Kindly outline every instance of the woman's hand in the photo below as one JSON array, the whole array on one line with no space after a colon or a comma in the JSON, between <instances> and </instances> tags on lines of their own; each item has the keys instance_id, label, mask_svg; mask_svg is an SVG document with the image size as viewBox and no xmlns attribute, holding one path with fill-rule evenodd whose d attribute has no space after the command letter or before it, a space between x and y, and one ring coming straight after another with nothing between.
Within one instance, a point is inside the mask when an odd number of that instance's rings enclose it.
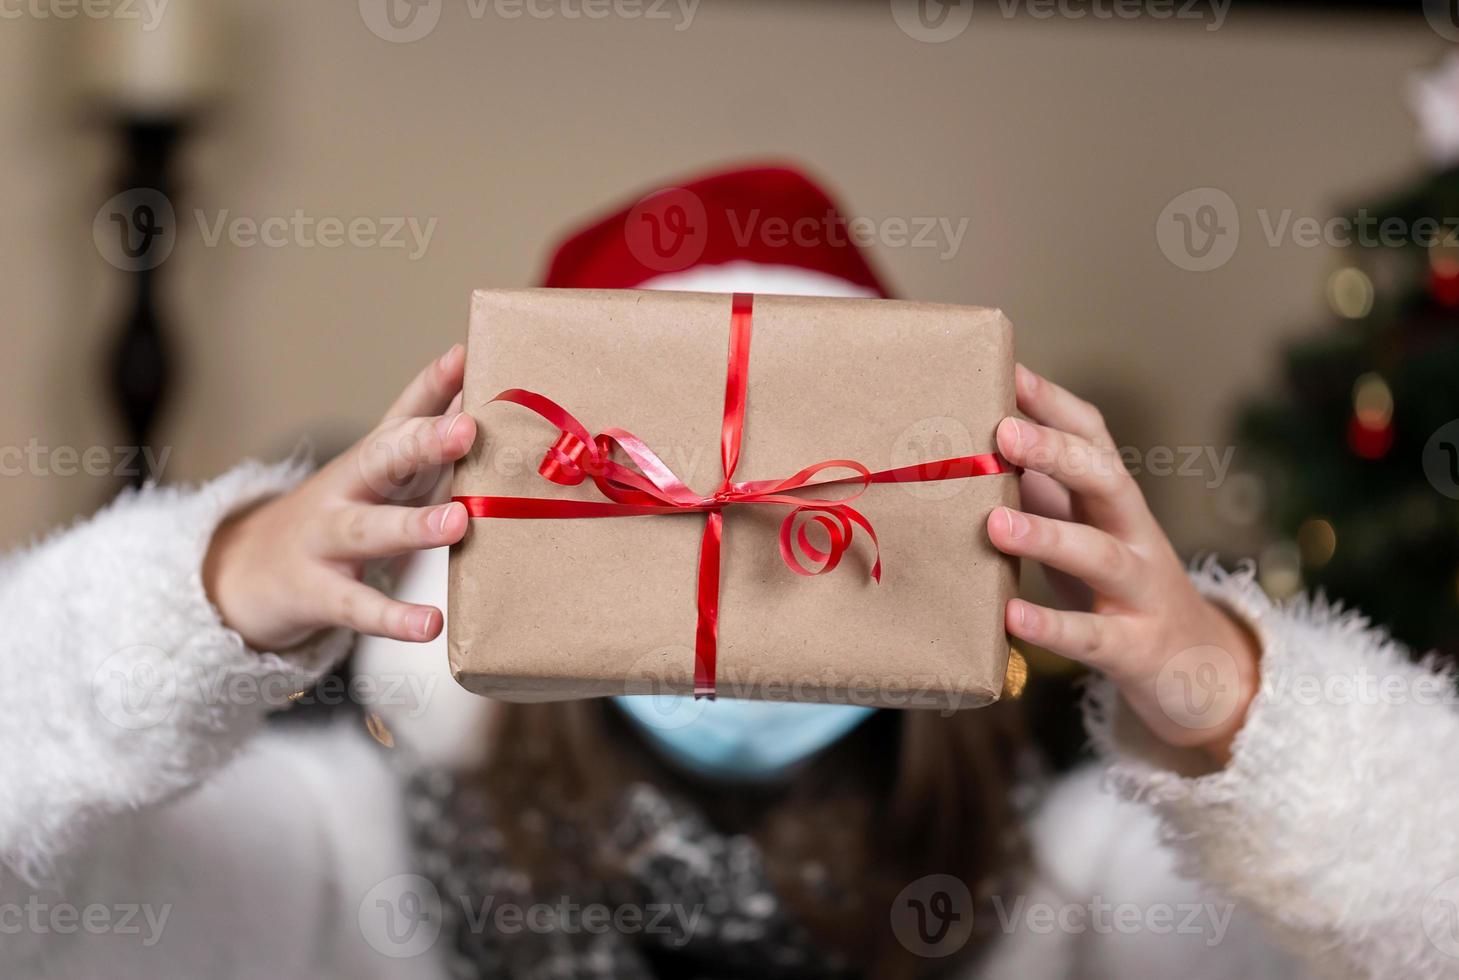
<instances>
[{"instance_id":1,"label":"woman's hand","mask_svg":"<svg viewBox=\"0 0 1459 980\"><path fill-rule=\"evenodd\" d=\"M255 650L282 650L297 644L321 629L341 626L366 634L422 643L437 637L444 621L440 609L393 601L360 581L366 561L455 543L463 537L469 519L461 503L445 503L452 464L466 454L476 438L475 420L459 411L465 349L458 345L423 370L408 386L375 430L293 491L229 519L214 534L202 573L207 592L227 623Z\"/></svg>"},{"instance_id":2,"label":"woman's hand","mask_svg":"<svg viewBox=\"0 0 1459 980\"><path fill-rule=\"evenodd\" d=\"M1074 610L1054 610L1016 598L1007 604L1005 625L1011 635L1080 662L1111 677L1130 706L1155 735L1171 745L1204 748L1223 765L1258 683L1256 639L1230 616L1198 593L1123 463L1098 409L1020 365L1016 369L1017 407L1034 422L1007 417L996 430L999 451L1024 470L1021 487L1025 513L1001 507L991 513L986 530L1000 551L1044 563L1058 592Z\"/></svg>"}]
</instances>

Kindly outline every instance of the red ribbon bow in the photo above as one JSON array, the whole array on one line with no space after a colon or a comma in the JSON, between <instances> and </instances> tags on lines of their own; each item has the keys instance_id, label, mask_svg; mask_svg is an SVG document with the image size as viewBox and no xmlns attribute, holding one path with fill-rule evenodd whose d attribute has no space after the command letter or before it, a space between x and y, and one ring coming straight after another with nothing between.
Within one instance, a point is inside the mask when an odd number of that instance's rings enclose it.
<instances>
[{"instance_id":1,"label":"red ribbon bow","mask_svg":"<svg viewBox=\"0 0 1459 980\"><path fill-rule=\"evenodd\" d=\"M522 389L506 389L490 401L516 403L540 415L560 430L560 436L547 451L538 471L544 478L565 486L576 486L590 478L607 501L584 501L498 496L456 496L473 518L546 519L621 517L702 512L706 514L698 571L695 697L715 696L723 509L734 504L766 504L791 508L779 531L779 553L791 571L808 577L832 571L850 547L857 525L869 535L877 554L870 576L880 582L881 564L877 537L870 521L850 504L873 483L935 481L1011 472L1013 467L996 453L967 456L873 472L855 460L835 459L816 463L783 480L734 482L745 416L753 295L733 294L727 379L721 441L724 481L712 495L704 496L687 487L639 438L622 429L608 428L594 438L577 418L545 396ZM857 482L861 486L847 497L832 499L790 495L790 490ZM806 530L811 522L821 527L828 539L824 550L811 542ZM825 470L853 470L853 477L821 478ZM636 470L616 462L612 457L615 448L635 464ZM796 518L808 514L810 519L796 527Z\"/></svg>"}]
</instances>

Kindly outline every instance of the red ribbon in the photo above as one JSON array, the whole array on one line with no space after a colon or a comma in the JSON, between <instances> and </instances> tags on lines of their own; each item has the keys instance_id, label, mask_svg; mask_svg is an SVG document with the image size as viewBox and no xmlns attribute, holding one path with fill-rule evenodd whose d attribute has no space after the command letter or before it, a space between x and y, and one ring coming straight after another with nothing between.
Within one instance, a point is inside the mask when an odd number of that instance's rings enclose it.
<instances>
[{"instance_id":1,"label":"red ribbon","mask_svg":"<svg viewBox=\"0 0 1459 980\"><path fill-rule=\"evenodd\" d=\"M613 427L593 437L578 419L545 396L519 388L502 391L491 402L510 402L530 409L560 429L560 436L547 451L539 468L540 476L563 486L576 486L590 478L606 501L585 501L499 496L455 496L473 518L548 519L622 517L703 512L706 516L698 570L695 697L715 697L723 509L737 504L766 504L791 508L779 531L779 553L790 571L806 576L825 574L838 566L859 526L870 537L877 555L870 574L879 583L881 575L879 544L871 522L850 504L875 483L938 481L1012 472L1014 467L996 453L959 457L874 472L855 460L835 459L816 463L783 480L734 482L745 418L753 295L736 292L732 299L728 365L721 443L724 481L711 496L702 496L687 486L635 435ZM855 482L861 486L848 496L833 499L791 495L788 491ZM813 544L806 530L813 523L826 535L825 548ZM612 458L615 448L637 467L626 467ZM821 477L830 470L851 470L855 476ZM808 519L796 527L796 519L804 514Z\"/></svg>"}]
</instances>

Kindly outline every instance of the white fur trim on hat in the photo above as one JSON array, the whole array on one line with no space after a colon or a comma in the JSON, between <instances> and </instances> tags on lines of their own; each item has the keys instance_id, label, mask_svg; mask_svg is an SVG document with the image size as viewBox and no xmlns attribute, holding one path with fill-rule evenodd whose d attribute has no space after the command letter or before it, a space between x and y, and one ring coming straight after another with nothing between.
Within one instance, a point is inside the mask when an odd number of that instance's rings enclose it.
<instances>
[{"instance_id":1,"label":"white fur trim on hat","mask_svg":"<svg viewBox=\"0 0 1459 980\"><path fill-rule=\"evenodd\" d=\"M640 288L654 290L710 292L748 292L766 294L860 298L877 298L876 292L835 276L795 266L768 265L746 261L737 261L716 265L700 265L678 272L662 274L645 281Z\"/></svg>"}]
</instances>

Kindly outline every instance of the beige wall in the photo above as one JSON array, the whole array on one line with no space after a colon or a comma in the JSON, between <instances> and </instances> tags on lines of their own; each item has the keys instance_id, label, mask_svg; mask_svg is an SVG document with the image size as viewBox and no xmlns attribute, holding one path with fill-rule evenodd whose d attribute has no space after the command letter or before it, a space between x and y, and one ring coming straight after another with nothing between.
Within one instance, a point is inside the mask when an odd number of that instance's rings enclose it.
<instances>
[{"instance_id":1,"label":"beige wall","mask_svg":"<svg viewBox=\"0 0 1459 980\"><path fill-rule=\"evenodd\" d=\"M365 29L354 1L255 0L242 8L232 47L233 91L189 156L182 242L165 268L183 378L160 438L175 450L166 475L180 481L216 473L244 454L277 452L305 433L345 434L366 426L418 364L462 336L471 287L530 283L556 230L657 179L721 161L769 156L799 160L829 178L856 215L968 217L967 240L950 261L927 249L882 249L877 258L901 292L918 298L1001 305L1015 322L1023 359L1104 403L1122 441L1143 445L1225 445L1229 410L1241 394L1270 381L1279 340L1320 322L1327 252L1263 243L1255 209L1322 215L1408 175L1421 164L1401 95L1405 73L1434 59L1441 47L1422 22L1233 17L1215 33L1187 24L1044 21L980 15L962 38L939 46L914 42L894 28L885 3L758 3L703 0L688 31L662 22L474 19L450 0L440 28L417 44L389 44ZM115 275L91 245L90 220L108 188L108 151L73 99L72 24L0 20L0 181L6 205L0 235L4 330L0 343L0 445L109 445L118 438L97 385L104 333L115 314ZM401 250L203 247L192 208L244 216L414 217L438 222L426 256L412 262ZM1183 273L1160 255L1152 228L1175 193L1207 184L1233 195L1245 224L1236 257L1216 273ZM109 486L94 477L0 477L0 544L11 544L97 505ZM1199 478L1148 481L1157 505L1185 547L1231 543Z\"/></svg>"}]
</instances>

